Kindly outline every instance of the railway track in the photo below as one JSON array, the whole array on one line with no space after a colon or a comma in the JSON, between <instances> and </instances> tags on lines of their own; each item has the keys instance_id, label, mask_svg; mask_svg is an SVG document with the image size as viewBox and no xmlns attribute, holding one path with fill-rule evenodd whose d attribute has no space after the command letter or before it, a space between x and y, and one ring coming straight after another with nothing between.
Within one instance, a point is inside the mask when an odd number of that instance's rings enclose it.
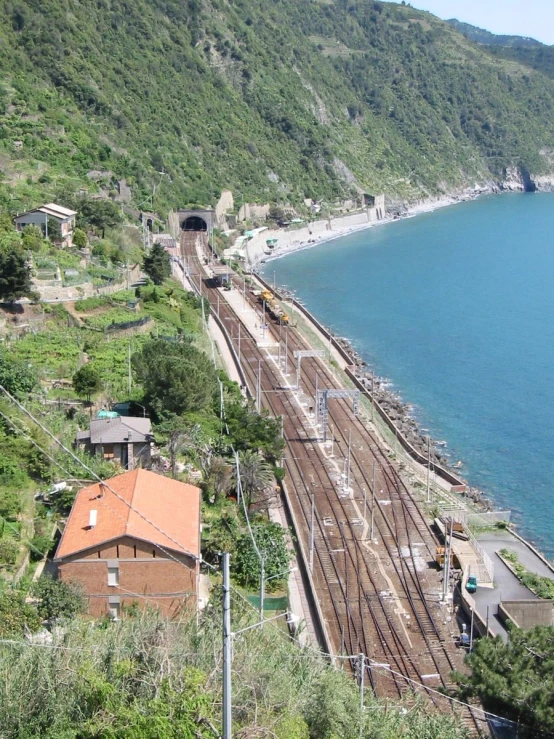
<instances>
[{"instance_id":1,"label":"railway track","mask_svg":"<svg viewBox=\"0 0 554 739\"><path fill-rule=\"evenodd\" d=\"M330 367L316 358L302 360L302 390L294 394L276 357L260 347L243 324L240 362L252 396L259 382L264 406L275 416L282 416L287 452L285 460L290 496L304 550L309 551L313 499L314 515L312 578L332 643L332 651L338 655L365 655L368 659L366 673L372 689L378 696L401 697L411 690L424 693L440 710L447 710L449 702L434 691L451 686L450 673L462 663L444 621L446 612L438 605L439 582L437 573L429 568L429 561L434 561L436 540L425 517L376 435L355 416L345 400L334 401L329 408L329 420L334 428L334 445L344 456L350 448L350 487L347 491L340 462L320 440L306 401L315 396L316 388L336 388L340 385ZM182 235L182 253L187 262L191 281L213 307L217 304L219 317L230 337L236 337L241 320L217 289L209 286L196 246L197 233ZM472 734L488 733L486 725L471 708L462 710L460 716ZM288 365L294 367L293 352L310 348L299 333L288 328ZM362 508L370 490L374 492L374 540L369 539L369 527ZM270 323L268 331L274 340L279 340L280 328ZM242 279L233 277L236 286L243 290ZM248 298L255 305L253 297L248 289Z\"/></svg>"}]
</instances>

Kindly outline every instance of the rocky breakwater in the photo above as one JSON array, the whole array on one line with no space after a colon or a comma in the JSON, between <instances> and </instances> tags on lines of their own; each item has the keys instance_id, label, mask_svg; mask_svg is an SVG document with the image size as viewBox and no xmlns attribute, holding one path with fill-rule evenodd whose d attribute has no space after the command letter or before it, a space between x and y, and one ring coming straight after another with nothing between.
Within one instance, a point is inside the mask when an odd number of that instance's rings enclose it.
<instances>
[{"instance_id":1,"label":"rocky breakwater","mask_svg":"<svg viewBox=\"0 0 554 739\"><path fill-rule=\"evenodd\" d=\"M366 362L352 346L348 339L341 337L334 337L334 341L352 360L351 368L356 378L371 395L389 417L398 431L416 451L426 459L429 451L430 455L431 465L439 466L450 471L460 479L459 469L463 466L461 461L452 464L445 449L446 441L435 440L426 435L414 416L413 406L403 401L400 395L391 390L389 381L385 378L379 376L368 370ZM483 510L492 510L493 506L491 501L478 488L468 486L465 496Z\"/></svg>"}]
</instances>

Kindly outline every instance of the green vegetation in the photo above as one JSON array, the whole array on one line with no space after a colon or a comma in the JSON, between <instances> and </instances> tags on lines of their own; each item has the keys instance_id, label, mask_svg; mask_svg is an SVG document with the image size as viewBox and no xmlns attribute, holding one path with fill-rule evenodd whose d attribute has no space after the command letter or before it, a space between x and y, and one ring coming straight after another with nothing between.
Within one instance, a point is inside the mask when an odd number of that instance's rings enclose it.
<instances>
[{"instance_id":1,"label":"green vegetation","mask_svg":"<svg viewBox=\"0 0 554 739\"><path fill-rule=\"evenodd\" d=\"M35 297L31 279L31 270L27 262L27 258L18 235L14 233L0 236L0 302L12 303L23 297Z\"/></svg>"},{"instance_id":2,"label":"green vegetation","mask_svg":"<svg viewBox=\"0 0 554 739\"><path fill-rule=\"evenodd\" d=\"M27 642L0 645L0 730L4 739L208 739L218 736L221 722L221 617L219 588L215 588L213 604L197 623L195 618L169 623L152 612L129 616L115 624L76 619L65 627L63 635L55 636L51 648L34 647ZM356 685L346 672L332 669L315 651L300 649L269 623L263 630L254 629L233 640L233 735L279 739L395 739L400 736L410 739L462 739L465 734L453 717L431 713L426 702L407 696L404 704L375 701L368 690L362 719ZM232 602L232 630L237 631L256 622L257 614L233 593Z\"/></svg>"},{"instance_id":3,"label":"green vegetation","mask_svg":"<svg viewBox=\"0 0 554 739\"><path fill-rule=\"evenodd\" d=\"M160 285L171 276L171 262L169 254L161 244L157 243L152 246L149 253L145 255L143 263L143 270L155 285Z\"/></svg>"},{"instance_id":4,"label":"green vegetation","mask_svg":"<svg viewBox=\"0 0 554 739\"><path fill-rule=\"evenodd\" d=\"M86 364L73 375L72 383L76 393L80 397L86 398L89 403L92 396L100 391L102 387L102 383L100 375L97 369L93 366L89 364Z\"/></svg>"},{"instance_id":5,"label":"green vegetation","mask_svg":"<svg viewBox=\"0 0 554 739\"><path fill-rule=\"evenodd\" d=\"M526 737L551 736L554 732L554 707L552 699L554 692L554 627L539 626L527 631L514 628L510 629L510 639L505 645L500 637L478 640L466 661L472 669L471 675L457 675L463 699L475 696L481 699L486 709L506 717L518 723L518 736Z\"/></svg>"},{"instance_id":6,"label":"green vegetation","mask_svg":"<svg viewBox=\"0 0 554 739\"><path fill-rule=\"evenodd\" d=\"M520 36L495 34L481 28L453 19L446 21L454 28L470 40L482 45L505 47L533 48L544 47L542 43L534 39Z\"/></svg>"},{"instance_id":7,"label":"green vegetation","mask_svg":"<svg viewBox=\"0 0 554 739\"><path fill-rule=\"evenodd\" d=\"M1 24L0 147L4 184L0 188L0 206L13 212L53 197L87 217L88 227L100 234L120 217L119 207L109 199L117 196L122 179L132 190L135 202L163 214L168 208L190 204L214 205L222 188L229 187L248 200L301 203L304 197L323 198L331 203L339 196L352 194L354 180L364 191L407 197L502 175L505 166L522 166L539 175L551 167L544 152L554 147L554 82L514 62L495 58L445 23L408 5L352 0L264 0L242 0L238 4L212 0L112 2L108 5L76 4L69 14L60 0L46 0L39 8L29 0L3 3ZM108 198L75 197L79 185Z\"/></svg>"},{"instance_id":8,"label":"green vegetation","mask_svg":"<svg viewBox=\"0 0 554 739\"><path fill-rule=\"evenodd\" d=\"M164 413L171 413L179 416L199 412L205 409L212 400L217 386L216 375L213 365L206 355L194 346L191 338L181 337L179 341L171 343L163 340L154 340L147 342L139 353L133 355L132 362L135 373L145 390L145 398L158 417L163 417Z\"/></svg>"},{"instance_id":9,"label":"green vegetation","mask_svg":"<svg viewBox=\"0 0 554 739\"><path fill-rule=\"evenodd\" d=\"M547 577L538 575L529 571L519 562L517 553L504 547L499 553L510 565L513 570L522 583L541 598L554 600L554 580Z\"/></svg>"}]
</instances>

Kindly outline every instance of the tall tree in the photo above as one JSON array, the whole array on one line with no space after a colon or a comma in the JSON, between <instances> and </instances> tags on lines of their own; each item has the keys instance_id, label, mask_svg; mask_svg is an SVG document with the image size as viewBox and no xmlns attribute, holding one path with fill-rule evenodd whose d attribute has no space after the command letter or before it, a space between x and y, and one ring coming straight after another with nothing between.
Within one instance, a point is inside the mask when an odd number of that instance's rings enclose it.
<instances>
[{"instance_id":1,"label":"tall tree","mask_svg":"<svg viewBox=\"0 0 554 739\"><path fill-rule=\"evenodd\" d=\"M73 386L76 392L80 397L84 397L90 403L91 396L102 388L102 384L100 376L97 370L90 364L84 364L73 376L72 380Z\"/></svg>"},{"instance_id":2,"label":"tall tree","mask_svg":"<svg viewBox=\"0 0 554 739\"><path fill-rule=\"evenodd\" d=\"M171 261L170 256L164 247L160 244L154 244L148 254L144 257L143 268L146 273L155 284L159 285L163 283L165 279L169 278L171 274Z\"/></svg>"},{"instance_id":3,"label":"tall tree","mask_svg":"<svg viewBox=\"0 0 554 739\"><path fill-rule=\"evenodd\" d=\"M36 294L33 290L31 275L31 269L28 263L18 235L14 232L7 234L0 239L0 301L12 303L23 297L35 298Z\"/></svg>"},{"instance_id":4,"label":"tall tree","mask_svg":"<svg viewBox=\"0 0 554 739\"><path fill-rule=\"evenodd\" d=\"M247 508L250 509L254 503L265 502L275 497L275 477L271 465L266 462L262 456L256 452L248 450L240 453L239 460L240 484ZM235 484L238 489L238 482L236 470L234 471Z\"/></svg>"},{"instance_id":5,"label":"tall tree","mask_svg":"<svg viewBox=\"0 0 554 739\"><path fill-rule=\"evenodd\" d=\"M478 696L488 710L503 715L519 724L519 736L533 737L554 735L554 626L538 626L527 631L512 627L508 643L504 644L500 638L479 640L467 660L472 670L470 675L457 675L457 681L461 686L463 698Z\"/></svg>"},{"instance_id":6,"label":"tall tree","mask_svg":"<svg viewBox=\"0 0 554 739\"><path fill-rule=\"evenodd\" d=\"M146 398L158 417L170 413L180 416L204 410L211 402L217 388L217 383L215 371L208 357L200 351L188 340L173 342L160 339L155 339L145 343L140 352L133 355L132 364L137 378L145 389Z\"/></svg>"},{"instance_id":7,"label":"tall tree","mask_svg":"<svg viewBox=\"0 0 554 739\"><path fill-rule=\"evenodd\" d=\"M37 383L37 378L34 372L30 369L26 363L16 361L11 358L4 352L0 350L0 384L12 395L19 397L29 393L33 390Z\"/></svg>"}]
</instances>

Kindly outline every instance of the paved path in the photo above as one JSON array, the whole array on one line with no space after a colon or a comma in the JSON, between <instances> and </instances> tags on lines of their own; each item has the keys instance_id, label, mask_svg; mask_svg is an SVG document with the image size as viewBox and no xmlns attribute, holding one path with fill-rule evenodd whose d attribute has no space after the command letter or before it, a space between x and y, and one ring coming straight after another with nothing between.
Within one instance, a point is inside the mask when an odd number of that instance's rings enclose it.
<instances>
[{"instance_id":1,"label":"paved path","mask_svg":"<svg viewBox=\"0 0 554 739\"><path fill-rule=\"evenodd\" d=\"M554 579L554 572L527 546L508 531L486 532L476 537L480 544L493 560L494 564L494 589L479 588L474 596L477 609L484 619L489 607L489 625L492 632L506 640L507 633L504 627L497 617L498 604L503 600L534 600L538 597L520 582L513 573L496 554L501 548L507 548L517 552L519 560L528 570L537 574Z\"/></svg>"}]
</instances>

